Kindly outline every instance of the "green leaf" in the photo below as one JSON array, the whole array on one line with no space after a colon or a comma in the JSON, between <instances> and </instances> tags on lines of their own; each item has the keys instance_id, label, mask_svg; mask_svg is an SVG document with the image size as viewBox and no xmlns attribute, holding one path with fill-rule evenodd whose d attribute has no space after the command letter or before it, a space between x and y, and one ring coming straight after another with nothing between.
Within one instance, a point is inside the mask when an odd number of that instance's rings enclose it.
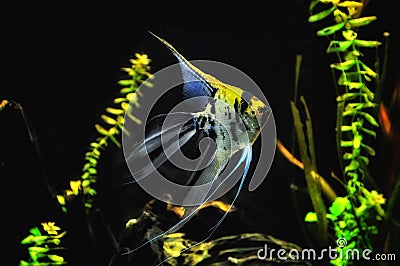
<instances>
[{"instance_id":1,"label":"green leaf","mask_svg":"<svg viewBox=\"0 0 400 266\"><path fill-rule=\"evenodd\" d=\"M49 237L47 236L39 236L29 235L21 241L21 244L36 244L40 245L44 243L44 241Z\"/></svg>"},{"instance_id":2,"label":"green leaf","mask_svg":"<svg viewBox=\"0 0 400 266\"><path fill-rule=\"evenodd\" d=\"M332 205L329 209L330 213L335 216L337 217L341 215L345 210L350 210L351 208L351 204L349 200L345 197L337 197L332 204Z\"/></svg>"},{"instance_id":3,"label":"green leaf","mask_svg":"<svg viewBox=\"0 0 400 266\"><path fill-rule=\"evenodd\" d=\"M84 165L82 169L82 171L87 171L91 166L92 168L92 164L88 163L84 164Z\"/></svg>"},{"instance_id":4,"label":"green leaf","mask_svg":"<svg viewBox=\"0 0 400 266\"><path fill-rule=\"evenodd\" d=\"M123 133L129 137L130 136L130 132L123 126L123 123L121 123L118 125L120 129L121 129Z\"/></svg>"},{"instance_id":5,"label":"green leaf","mask_svg":"<svg viewBox=\"0 0 400 266\"><path fill-rule=\"evenodd\" d=\"M361 130L367 134L373 136L375 139L376 137L376 132L372 130L371 130L361 127Z\"/></svg>"},{"instance_id":6,"label":"green leaf","mask_svg":"<svg viewBox=\"0 0 400 266\"><path fill-rule=\"evenodd\" d=\"M343 147L349 147L353 146L353 141L347 141L341 140L340 146Z\"/></svg>"},{"instance_id":7,"label":"green leaf","mask_svg":"<svg viewBox=\"0 0 400 266\"><path fill-rule=\"evenodd\" d=\"M361 147L371 156L375 156L376 153L374 149L371 147L365 144L361 143Z\"/></svg>"},{"instance_id":8,"label":"green leaf","mask_svg":"<svg viewBox=\"0 0 400 266\"><path fill-rule=\"evenodd\" d=\"M351 126L342 125L341 127L341 131L352 131L353 127Z\"/></svg>"},{"instance_id":9,"label":"green leaf","mask_svg":"<svg viewBox=\"0 0 400 266\"><path fill-rule=\"evenodd\" d=\"M34 227L29 230L29 231L32 235L36 236L40 236L42 235L41 232L38 227Z\"/></svg>"},{"instance_id":10,"label":"green leaf","mask_svg":"<svg viewBox=\"0 0 400 266\"><path fill-rule=\"evenodd\" d=\"M379 127L379 125L373 116L369 114L364 112L360 112L361 116L362 114L366 120L372 125L376 127Z\"/></svg>"},{"instance_id":11,"label":"green leaf","mask_svg":"<svg viewBox=\"0 0 400 266\"><path fill-rule=\"evenodd\" d=\"M311 16L308 18L308 22L312 23L323 19L331 14L336 8L337 7L333 6L332 7L326 10L320 12Z\"/></svg>"},{"instance_id":12,"label":"green leaf","mask_svg":"<svg viewBox=\"0 0 400 266\"><path fill-rule=\"evenodd\" d=\"M90 173L88 172L84 172L81 177L81 179L86 179L90 177Z\"/></svg>"},{"instance_id":13,"label":"green leaf","mask_svg":"<svg viewBox=\"0 0 400 266\"><path fill-rule=\"evenodd\" d=\"M378 18L375 16L367 16L369 17L365 17L353 19L346 21L353 27L358 27L367 25L376 20Z\"/></svg>"},{"instance_id":14,"label":"green leaf","mask_svg":"<svg viewBox=\"0 0 400 266\"><path fill-rule=\"evenodd\" d=\"M110 107L106 108L106 111L111 114L116 115L120 115L124 114L124 110L114 108Z\"/></svg>"},{"instance_id":15,"label":"green leaf","mask_svg":"<svg viewBox=\"0 0 400 266\"><path fill-rule=\"evenodd\" d=\"M335 24L335 25L324 28L318 31L317 30L317 35L320 36L327 36L331 35L345 26L345 22L340 22L342 23Z\"/></svg>"},{"instance_id":16,"label":"green leaf","mask_svg":"<svg viewBox=\"0 0 400 266\"><path fill-rule=\"evenodd\" d=\"M140 125L142 124L142 121L138 118L134 116L134 115L129 112L127 112L127 115L131 120Z\"/></svg>"},{"instance_id":17,"label":"green leaf","mask_svg":"<svg viewBox=\"0 0 400 266\"><path fill-rule=\"evenodd\" d=\"M130 86L134 84L134 81L130 79L131 80L119 80L118 83L119 85L126 86Z\"/></svg>"},{"instance_id":18,"label":"green leaf","mask_svg":"<svg viewBox=\"0 0 400 266\"><path fill-rule=\"evenodd\" d=\"M353 43L353 41L331 41L327 49L327 53L331 53L342 52L346 51Z\"/></svg>"},{"instance_id":19,"label":"green leaf","mask_svg":"<svg viewBox=\"0 0 400 266\"><path fill-rule=\"evenodd\" d=\"M331 64L330 67L338 70L342 70L344 71L349 69L353 66L355 65L356 61L356 60L352 59L354 60L349 60L339 63Z\"/></svg>"},{"instance_id":20,"label":"green leaf","mask_svg":"<svg viewBox=\"0 0 400 266\"><path fill-rule=\"evenodd\" d=\"M96 148L92 150L92 152L95 156L95 158L99 159L101 154L101 152L97 149Z\"/></svg>"},{"instance_id":21,"label":"green leaf","mask_svg":"<svg viewBox=\"0 0 400 266\"><path fill-rule=\"evenodd\" d=\"M130 93L135 91L136 89L136 88L132 86L130 87L122 88L120 91L121 94L125 94Z\"/></svg>"},{"instance_id":22,"label":"green leaf","mask_svg":"<svg viewBox=\"0 0 400 266\"><path fill-rule=\"evenodd\" d=\"M85 179L87 180L83 180L82 185L82 187L86 187L90 186L91 182L92 181Z\"/></svg>"},{"instance_id":23,"label":"green leaf","mask_svg":"<svg viewBox=\"0 0 400 266\"><path fill-rule=\"evenodd\" d=\"M348 103L346 107L346 110L351 110L349 109L355 110L359 110L367 108L371 108L375 107L375 103L373 103L369 101L368 102L362 103Z\"/></svg>"},{"instance_id":24,"label":"green leaf","mask_svg":"<svg viewBox=\"0 0 400 266\"><path fill-rule=\"evenodd\" d=\"M45 253L49 251L50 249L46 247L34 246L32 247L28 247L29 252L41 253Z\"/></svg>"},{"instance_id":25,"label":"green leaf","mask_svg":"<svg viewBox=\"0 0 400 266\"><path fill-rule=\"evenodd\" d=\"M60 262L58 263L63 262L64 262L64 258L60 256L56 255L52 255L50 254L46 256L51 260L55 262Z\"/></svg>"},{"instance_id":26,"label":"green leaf","mask_svg":"<svg viewBox=\"0 0 400 266\"><path fill-rule=\"evenodd\" d=\"M360 82L354 82L344 81L343 84L344 85L348 86L350 90L351 89L361 89L364 85L364 83Z\"/></svg>"},{"instance_id":27,"label":"green leaf","mask_svg":"<svg viewBox=\"0 0 400 266\"><path fill-rule=\"evenodd\" d=\"M97 174L97 170L94 168L88 168L87 171L90 175L94 175Z\"/></svg>"},{"instance_id":28,"label":"green leaf","mask_svg":"<svg viewBox=\"0 0 400 266\"><path fill-rule=\"evenodd\" d=\"M317 0L312 0L309 6L309 11L311 14L317 4L321 1Z\"/></svg>"},{"instance_id":29,"label":"green leaf","mask_svg":"<svg viewBox=\"0 0 400 266\"><path fill-rule=\"evenodd\" d=\"M126 111L128 110L130 105L128 104L130 103L124 102L121 103L121 108Z\"/></svg>"},{"instance_id":30,"label":"green leaf","mask_svg":"<svg viewBox=\"0 0 400 266\"><path fill-rule=\"evenodd\" d=\"M354 135L353 144L354 149L359 149L361 145L362 141L362 135L356 135L355 137Z\"/></svg>"},{"instance_id":31,"label":"green leaf","mask_svg":"<svg viewBox=\"0 0 400 266\"><path fill-rule=\"evenodd\" d=\"M109 136L110 138L118 148L121 148L121 145L119 141L112 135Z\"/></svg>"},{"instance_id":32,"label":"green leaf","mask_svg":"<svg viewBox=\"0 0 400 266\"><path fill-rule=\"evenodd\" d=\"M363 3L362 3L355 1L345 1L337 3L337 6L351 8L359 8L363 6Z\"/></svg>"},{"instance_id":33,"label":"green leaf","mask_svg":"<svg viewBox=\"0 0 400 266\"><path fill-rule=\"evenodd\" d=\"M361 66L366 72L366 74L375 78L377 77L377 73L370 68L364 63L361 61L359 61L359 62Z\"/></svg>"},{"instance_id":34,"label":"green leaf","mask_svg":"<svg viewBox=\"0 0 400 266\"><path fill-rule=\"evenodd\" d=\"M86 159L92 166L96 166L97 164L97 160L94 158L90 157L86 157Z\"/></svg>"},{"instance_id":35,"label":"green leaf","mask_svg":"<svg viewBox=\"0 0 400 266\"><path fill-rule=\"evenodd\" d=\"M358 39L354 40L354 44L358 46L365 47L370 47L368 48L375 47L376 47L382 44L381 42L375 41L358 40L356 40Z\"/></svg>"},{"instance_id":36,"label":"green leaf","mask_svg":"<svg viewBox=\"0 0 400 266\"><path fill-rule=\"evenodd\" d=\"M354 160L352 160L348 166L346 166L344 170L345 172L346 173L350 171L354 171L359 169L360 168L359 163L358 161Z\"/></svg>"},{"instance_id":37,"label":"green leaf","mask_svg":"<svg viewBox=\"0 0 400 266\"><path fill-rule=\"evenodd\" d=\"M359 72L342 72L342 73L339 78L337 83L340 85L345 85L345 82L350 82L348 81L354 82L358 81L360 79L360 75Z\"/></svg>"},{"instance_id":38,"label":"green leaf","mask_svg":"<svg viewBox=\"0 0 400 266\"><path fill-rule=\"evenodd\" d=\"M93 143L90 143L90 146L94 148L98 148L99 147L99 143L95 142L91 142Z\"/></svg>"},{"instance_id":39,"label":"green leaf","mask_svg":"<svg viewBox=\"0 0 400 266\"><path fill-rule=\"evenodd\" d=\"M347 101L352 100L357 98L361 98L366 102L367 102L371 99L369 99L367 94L363 93L346 93L344 94L339 96L335 99L339 102L343 101Z\"/></svg>"},{"instance_id":40,"label":"green leaf","mask_svg":"<svg viewBox=\"0 0 400 266\"><path fill-rule=\"evenodd\" d=\"M101 117L107 124L112 125L116 125L117 123L118 122L114 119L106 115L101 115Z\"/></svg>"},{"instance_id":41,"label":"green leaf","mask_svg":"<svg viewBox=\"0 0 400 266\"><path fill-rule=\"evenodd\" d=\"M95 123L95 127L98 132L99 133L103 135L108 135L108 131L101 126L102 125L96 124ZM99 144L97 143L96 143L97 145Z\"/></svg>"},{"instance_id":42,"label":"green leaf","mask_svg":"<svg viewBox=\"0 0 400 266\"><path fill-rule=\"evenodd\" d=\"M314 212L308 212L305 217L305 222L314 222L318 221L317 216L318 215Z\"/></svg>"},{"instance_id":43,"label":"green leaf","mask_svg":"<svg viewBox=\"0 0 400 266\"><path fill-rule=\"evenodd\" d=\"M92 196L96 195L97 193L97 191L95 189L91 188L88 190L88 193Z\"/></svg>"},{"instance_id":44,"label":"green leaf","mask_svg":"<svg viewBox=\"0 0 400 266\"><path fill-rule=\"evenodd\" d=\"M343 156L343 159L346 160L354 159L354 158L353 154L349 153L345 153Z\"/></svg>"},{"instance_id":45,"label":"green leaf","mask_svg":"<svg viewBox=\"0 0 400 266\"><path fill-rule=\"evenodd\" d=\"M125 102L129 101L125 98L116 98L115 100L114 98L114 103L117 104L122 103L120 102Z\"/></svg>"},{"instance_id":46,"label":"green leaf","mask_svg":"<svg viewBox=\"0 0 400 266\"><path fill-rule=\"evenodd\" d=\"M366 165L370 164L369 163L369 159L365 156L360 155L356 158L360 161L361 161Z\"/></svg>"}]
</instances>

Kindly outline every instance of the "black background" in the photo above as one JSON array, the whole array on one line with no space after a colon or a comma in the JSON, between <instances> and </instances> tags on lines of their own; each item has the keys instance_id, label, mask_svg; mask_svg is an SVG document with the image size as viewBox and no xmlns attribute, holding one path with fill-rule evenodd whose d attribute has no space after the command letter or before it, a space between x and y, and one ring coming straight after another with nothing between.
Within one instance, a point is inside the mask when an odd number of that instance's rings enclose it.
<instances>
[{"instance_id":1,"label":"black background","mask_svg":"<svg viewBox=\"0 0 400 266\"><path fill-rule=\"evenodd\" d=\"M153 7L138 4L134 7L122 5L118 6L74 7L61 5L57 7L19 6L10 6L2 10L1 43L0 99L14 100L23 106L37 134L49 177L55 189L62 189L67 186L69 178L79 175L88 144L97 136L93 126L120 89L117 81L125 76L119 68L130 65L128 60L137 52L147 53L152 60L153 71L177 62L170 54L148 31L152 32L168 40L188 59L209 59L229 64L247 73L263 90L272 108L276 123L277 135L287 147L291 147L293 132L290 105L293 94L295 59L296 54L303 54L303 61L298 95L305 95L313 118L319 169L324 176L337 167L334 133L335 115L335 92L329 66L336 58L325 53L329 40L314 35L319 26L308 23L308 1L292 0L258 6L231 3L228 9L211 6L185 7L181 11L178 6L156 12ZM11 248L10 258L16 262L23 256L18 244L28 233L28 229L46 220L54 220L62 226L66 223L53 202L44 183L37 154L29 140L20 115L15 111L0 112L0 140L2 195L2 210L3 230L11 235L5 245ZM300 186L304 185L301 172L293 168L277 153L270 172L260 189L252 193L247 192L245 188L237 203L257 230L303 245L307 243L302 235L293 205L289 185L292 181ZM393 7L386 1L371 1L364 15L378 15L378 21L360 32L365 38L383 40L382 33L388 30L391 34L387 78L383 97L387 102L399 74L399 29L396 15L392 16ZM101 164L102 175L112 175L121 158L112 149ZM311 210L307 196L300 196L299 201L303 206L302 213ZM93 252L87 259L103 261L103 257ZM138 196L132 195L133 202ZM82 224L82 232L87 229Z\"/></svg>"}]
</instances>

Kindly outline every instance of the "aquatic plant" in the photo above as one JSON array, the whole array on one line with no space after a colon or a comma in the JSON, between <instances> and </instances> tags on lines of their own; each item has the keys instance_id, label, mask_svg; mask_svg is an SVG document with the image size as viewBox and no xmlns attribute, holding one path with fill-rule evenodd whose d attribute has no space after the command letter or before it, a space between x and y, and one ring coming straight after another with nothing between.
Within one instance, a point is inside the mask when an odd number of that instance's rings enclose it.
<instances>
[{"instance_id":1,"label":"aquatic plant","mask_svg":"<svg viewBox=\"0 0 400 266\"><path fill-rule=\"evenodd\" d=\"M54 222L45 222L41 224L43 229L39 229L39 227L34 227L29 230L30 234L25 238L21 242L22 245L29 245L28 249L29 255L29 260L20 260L19 265L21 266L38 265L42 265L46 266L67 264L64 258L59 252L66 248L61 246L61 238L67 233L66 231L60 232L61 228L56 226Z\"/></svg>"},{"instance_id":2,"label":"aquatic plant","mask_svg":"<svg viewBox=\"0 0 400 266\"><path fill-rule=\"evenodd\" d=\"M327 53L336 54L339 62L330 64L330 68L338 72L337 79L337 114L336 131L337 147L346 194L335 198L327 212L321 195L320 178L316 173L316 163L312 132L311 118L304 99L301 99L305 108L307 118L306 122L307 140L304 136L299 112L293 101L291 104L300 152L308 187L315 212L309 212L305 218L305 222L317 222L319 239L322 246L327 245L328 229L328 220L337 240L337 251L344 254L351 249L376 251L376 237L385 215L384 205L386 201L383 195L376 190L370 188L368 183L370 176L368 166L370 162L370 157L375 156L375 150L372 146L377 134L375 129L379 127L375 111L380 99L376 97L370 85L372 80L380 81L381 76L364 62L362 48L377 48L382 42L359 39L358 28L367 25L376 20L377 16L360 17L365 1L313 0L310 5L310 16L308 20L311 24L331 17L334 24L323 28L317 31L317 35L332 38L327 49ZM345 265L352 263L344 255L330 261L334 265Z\"/></svg>"},{"instance_id":3,"label":"aquatic plant","mask_svg":"<svg viewBox=\"0 0 400 266\"><path fill-rule=\"evenodd\" d=\"M89 209L93 207L93 197L97 194L96 190L92 185L96 183L97 177L97 164L102 152L108 145L111 140L119 149L121 146L118 136L123 132L128 135L130 133L123 128L125 117L127 117L137 124L143 123L132 114L132 108L140 106L138 99L141 94L138 89L141 84L151 87L151 83L144 81L152 75L148 72L150 68L149 64L150 60L146 54L135 53L136 59L130 59L131 67L121 68L129 76L125 79L118 81L119 85L123 87L120 91L120 96L113 100L113 106L106 108L106 114L102 114L101 118L106 125L95 124L95 127L100 136L94 141L90 143L89 148L84 158L85 162L82 168L82 173L79 180L70 180L70 188L63 191L62 195L57 195L57 200L65 213L67 210L67 202L82 194L85 207Z\"/></svg>"}]
</instances>

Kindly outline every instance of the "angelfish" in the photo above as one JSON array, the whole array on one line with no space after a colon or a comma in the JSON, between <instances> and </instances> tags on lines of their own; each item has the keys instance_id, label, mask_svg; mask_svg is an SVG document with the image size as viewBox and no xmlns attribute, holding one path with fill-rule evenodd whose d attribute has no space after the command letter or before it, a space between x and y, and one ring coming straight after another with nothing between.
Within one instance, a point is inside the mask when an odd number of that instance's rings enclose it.
<instances>
[{"instance_id":1,"label":"angelfish","mask_svg":"<svg viewBox=\"0 0 400 266\"><path fill-rule=\"evenodd\" d=\"M233 199L230 206L235 202L242 187L252 159L252 147L271 114L269 106L252 94L238 87L226 84L214 77L201 71L187 60L167 41L151 33L169 49L179 62L183 80L183 98L188 99L196 97L203 97L208 100L204 103L204 110L192 113L190 121L181 130L179 134L179 141L168 146L169 153L174 153L200 132L214 141L215 145L215 154L210 164L201 171L193 185L208 183L211 185L202 193L188 193L187 200L198 202L195 206L185 206L185 211L179 222L161 234L157 235L130 252L134 251L163 236L177 231L189 220L204 203L208 202L212 194L211 186L216 183L220 186L242 165L243 173L240 179L238 190ZM173 129L173 124L161 131L159 126L139 145L133 151L127 159L128 161L138 159L148 153L154 152L161 147L161 135L163 135L163 141L169 141L176 137L176 132L169 133L169 129ZM147 165L131 174L137 178L145 178L150 172L159 167L168 160L165 153L160 153L152 161L154 168ZM221 219L210 230L210 234L204 241L208 239L221 223L232 207L228 208ZM228 161L234 156L238 156L238 161L232 169L227 170ZM223 179L220 178L225 171Z\"/></svg>"}]
</instances>

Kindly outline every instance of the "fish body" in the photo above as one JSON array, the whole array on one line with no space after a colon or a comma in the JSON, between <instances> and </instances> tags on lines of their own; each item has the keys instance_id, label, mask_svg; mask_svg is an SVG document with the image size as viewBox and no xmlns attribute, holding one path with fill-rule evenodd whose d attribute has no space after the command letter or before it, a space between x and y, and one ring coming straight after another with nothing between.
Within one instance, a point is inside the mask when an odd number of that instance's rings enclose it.
<instances>
[{"instance_id":1,"label":"fish body","mask_svg":"<svg viewBox=\"0 0 400 266\"><path fill-rule=\"evenodd\" d=\"M165 40L152 33L160 41L169 49L178 60L180 64L183 78L186 82L195 84L184 86L184 97L187 98L198 96L204 96L213 97L224 102L228 105L234 108L234 110L240 117L246 127L246 131L252 144L253 144L261 131L261 127L267 122L270 111L266 104L250 93L238 87L224 83L211 75L203 72L196 67L187 60L169 43ZM231 113L225 113L225 110L223 114L230 117L233 117ZM212 109L208 109L213 113Z\"/></svg>"},{"instance_id":2,"label":"fish body","mask_svg":"<svg viewBox=\"0 0 400 266\"><path fill-rule=\"evenodd\" d=\"M210 231L210 235L204 240L208 239L222 222L237 198L242 187L252 159L252 147L271 114L269 107L255 96L248 92L238 87L224 83L209 74L203 72L187 60L170 44L165 40L153 34L159 40L167 47L178 60L183 79L183 99L190 99L200 97L203 108L197 112L190 113L190 121L179 130L179 141L173 141L177 134L175 122L171 122L161 128L160 126L153 126L154 130L150 132L144 141L135 148L127 160L134 160L143 156L147 153L157 152L159 147L163 146L165 152L157 153L152 160L153 167L145 166L132 174L136 180L144 178L157 168L164 164L168 160L168 156L176 152L200 131L215 142L215 152L211 161L201 172L198 176L191 176L186 184L193 183L193 189L188 193L183 203L185 211L179 222L163 233L153 237L135 249L136 250L153 241L167 234L175 232L185 225L198 210L213 197L215 192L241 167L243 167L238 189L229 208ZM166 116L157 117L153 122L160 123ZM230 165L230 161L234 155L237 159L237 163ZM173 121L182 119L178 113ZM197 188L202 185L201 190Z\"/></svg>"}]
</instances>

